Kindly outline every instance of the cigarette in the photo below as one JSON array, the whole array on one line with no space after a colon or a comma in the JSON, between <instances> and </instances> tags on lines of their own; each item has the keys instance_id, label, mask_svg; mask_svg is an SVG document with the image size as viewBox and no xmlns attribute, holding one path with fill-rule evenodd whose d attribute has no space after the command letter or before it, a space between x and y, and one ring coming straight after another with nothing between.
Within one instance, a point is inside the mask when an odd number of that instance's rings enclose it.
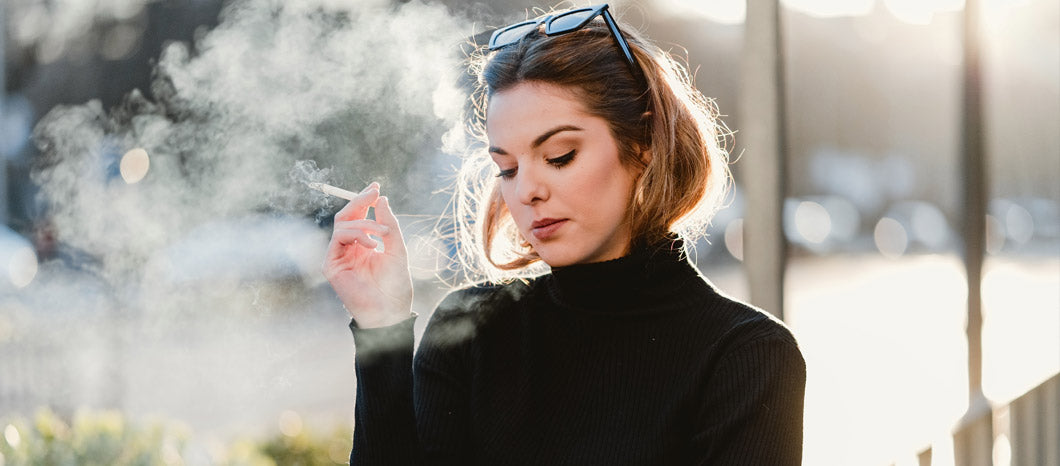
<instances>
[{"instance_id":1,"label":"cigarette","mask_svg":"<svg viewBox=\"0 0 1060 466\"><path fill-rule=\"evenodd\" d=\"M308 182L307 185L311 188L329 195L335 196L347 200L353 200L357 193L349 191L327 184L319 182Z\"/></svg>"}]
</instances>

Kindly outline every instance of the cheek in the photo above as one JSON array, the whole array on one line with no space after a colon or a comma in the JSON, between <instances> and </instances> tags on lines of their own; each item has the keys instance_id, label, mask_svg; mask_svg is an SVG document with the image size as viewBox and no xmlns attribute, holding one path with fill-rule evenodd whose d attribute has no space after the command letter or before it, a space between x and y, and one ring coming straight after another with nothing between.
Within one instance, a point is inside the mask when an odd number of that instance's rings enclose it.
<instances>
[{"instance_id":1,"label":"cheek","mask_svg":"<svg viewBox=\"0 0 1060 466\"><path fill-rule=\"evenodd\" d=\"M609 217L614 216L616 212L624 213L630 198L633 182L632 177L624 170L604 170L584 186L589 190L586 194L592 200L591 204L599 206L601 213L606 212Z\"/></svg>"},{"instance_id":2,"label":"cheek","mask_svg":"<svg viewBox=\"0 0 1060 466\"><path fill-rule=\"evenodd\" d=\"M507 183L501 182L500 187L501 199L505 204L510 215L511 215L517 226L522 227L523 223L523 209L521 209L512 183Z\"/></svg>"}]
</instances>

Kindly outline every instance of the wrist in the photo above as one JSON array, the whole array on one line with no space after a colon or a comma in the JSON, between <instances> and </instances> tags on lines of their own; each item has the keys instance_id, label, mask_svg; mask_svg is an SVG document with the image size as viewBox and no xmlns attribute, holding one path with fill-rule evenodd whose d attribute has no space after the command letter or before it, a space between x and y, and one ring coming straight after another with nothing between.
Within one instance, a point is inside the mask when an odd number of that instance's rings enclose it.
<instances>
[{"instance_id":1,"label":"wrist","mask_svg":"<svg viewBox=\"0 0 1060 466\"><path fill-rule=\"evenodd\" d=\"M386 327L397 324L418 316L418 314L412 311L385 313L380 313L381 315L370 317L363 316L361 317L355 316L351 311L350 313L344 304L343 308L350 314L355 326L362 329L368 329Z\"/></svg>"}]
</instances>

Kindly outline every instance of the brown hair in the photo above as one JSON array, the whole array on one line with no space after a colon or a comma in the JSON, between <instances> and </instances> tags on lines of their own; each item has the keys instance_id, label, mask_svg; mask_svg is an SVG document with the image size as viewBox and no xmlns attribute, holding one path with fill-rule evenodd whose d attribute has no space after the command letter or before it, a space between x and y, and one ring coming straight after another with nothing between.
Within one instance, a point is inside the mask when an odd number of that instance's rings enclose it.
<instances>
[{"instance_id":1,"label":"brown hair","mask_svg":"<svg viewBox=\"0 0 1060 466\"><path fill-rule=\"evenodd\" d=\"M584 27L571 33L549 37L540 32L530 34L520 41L493 52L479 51L471 56L471 68L478 76L470 127L477 141L486 142L485 115L490 96L524 82L543 82L565 87L581 100L590 114L606 120L617 143L622 164L638 175L631 197L627 215L633 246L655 242L672 232L692 240L704 234L705 227L721 202L730 181L724 142L730 133L718 119L716 105L693 88L689 74L669 54L649 44L627 25L619 24L639 66L633 69L600 16ZM536 273L540 268L530 267L541 260L519 233L500 194L489 156L481 147L465 155L455 195L456 235L460 246L459 263L495 282Z\"/></svg>"}]
</instances>

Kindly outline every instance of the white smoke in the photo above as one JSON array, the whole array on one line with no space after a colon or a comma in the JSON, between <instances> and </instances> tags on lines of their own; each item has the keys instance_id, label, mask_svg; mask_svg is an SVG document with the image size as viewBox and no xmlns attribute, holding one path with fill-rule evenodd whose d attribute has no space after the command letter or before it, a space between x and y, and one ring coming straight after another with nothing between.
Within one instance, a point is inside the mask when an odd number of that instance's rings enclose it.
<instances>
[{"instance_id":1,"label":"white smoke","mask_svg":"<svg viewBox=\"0 0 1060 466\"><path fill-rule=\"evenodd\" d=\"M88 313L76 328L34 324L15 324L16 335L32 335L31 325L67 342L75 334L78 348L62 346L59 361L66 376L48 383L111 393L128 410L181 412L234 420L250 409L267 416L253 401L256 396L298 404L290 382L303 377L297 357L330 353L329 378L342 381L351 355L334 353L334 347L352 347L343 331L341 307L328 308L331 342L306 320L323 314L313 305L333 298L322 284L318 266L330 232L314 223L339 205L307 187L304 181L323 181L355 191L377 180L400 213L430 213L433 192L445 186L439 171L452 163L440 157L444 134L459 132L464 93L459 87L463 44L472 31L472 22L455 17L446 7L413 1L396 5L384 0L237 0L224 7L219 25L192 44L172 43L160 56L150 93L133 91L118 108L104 109L98 101L52 109L33 131L41 153L33 172L54 238L72 253L61 256L72 269L55 261L42 264L36 282L19 297L0 296L0 307L17 312L1 319L42 319L44 308ZM99 402L91 395L68 394L70 404ZM342 393L352 394L352 382L331 384ZM74 284L88 274L92 286ZM68 371L70 357L83 362ZM276 331L277 318L286 324L283 332Z\"/></svg>"},{"instance_id":2,"label":"white smoke","mask_svg":"<svg viewBox=\"0 0 1060 466\"><path fill-rule=\"evenodd\" d=\"M147 258L204 222L263 211L312 209L312 194L292 176L293 170L310 179L306 159L331 170L332 182L356 190L373 180L381 180L398 206L424 197L442 134L456 123L460 107L456 76L460 69L458 46L468 27L450 16L444 8L412 1L395 7L387 2L290 1L244 1L227 5L220 25L194 45L195 54L179 42L168 47L159 60L152 102L136 91L109 113L95 103L52 110L35 129L45 160L34 176L48 205L55 231L62 242L101 260L100 272L126 281ZM142 181L132 183L117 170L123 156L136 147L147 152L150 164Z\"/></svg>"}]
</instances>

